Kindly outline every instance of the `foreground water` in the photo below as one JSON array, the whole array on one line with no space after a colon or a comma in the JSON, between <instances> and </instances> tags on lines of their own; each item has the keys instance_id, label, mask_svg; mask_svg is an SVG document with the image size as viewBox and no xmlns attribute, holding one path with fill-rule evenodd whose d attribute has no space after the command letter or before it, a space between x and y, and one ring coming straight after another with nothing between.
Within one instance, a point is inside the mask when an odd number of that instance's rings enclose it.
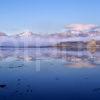
<instances>
[{"instance_id":1,"label":"foreground water","mask_svg":"<svg viewBox=\"0 0 100 100\"><path fill-rule=\"evenodd\" d=\"M50 48L43 48L39 49L34 48L34 49L29 48L27 49L1 48L0 51L0 100L100 100L100 52L98 51L94 52L86 51L68 51L65 49L62 50Z\"/></svg>"}]
</instances>

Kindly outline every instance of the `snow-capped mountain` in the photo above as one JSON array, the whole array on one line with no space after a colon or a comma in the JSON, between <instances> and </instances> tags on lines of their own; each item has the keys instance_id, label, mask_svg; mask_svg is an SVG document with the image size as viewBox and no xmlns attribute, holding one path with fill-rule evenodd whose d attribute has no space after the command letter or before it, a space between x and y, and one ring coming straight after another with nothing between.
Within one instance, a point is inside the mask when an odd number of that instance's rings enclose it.
<instances>
[{"instance_id":1,"label":"snow-capped mountain","mask_svg":"<svg viewBox=\"0 0 100 100\"><path fill-rule=\"evenodd\" d=\"M57 39L60 39L62 41L67 41L65 42L70 41L88 41L92 39L99 40L100 40L100 26L99 26L92 24L70 24L72 25L67 25L64 30L64 31L59 33L50 35L50 37Z\"/></svg>"},{"instance_id":2,"label":"snow-capped mountain","mask_svg":"<svg viewBox=\"0 0 100 100\"><path fill-rule=\"evenodd\" d=\"M92 24L73 24L69 25L66 25L64 30L63 35L67 34L65 35L67 36L71 36L69 37L76 36L84 36L82 37L86 36L95 35L100 35L100 26L99 26ZM62 34L62 33L61 32L61 34Z\"/></svg>"},{"instance_id":3,"label":"snow-capped mountain","mask_svg":"<svg viewBox=\"0 0 100 100\"><path fill-rule=\"evenodd\" d=\"M19 46L24 47L35 47L38 46L36 47L41 46L50 46L51 45L51 41L52 43L54 42L49 40L49 38L45 35L38 34L28 31L27 32L23 32L18 34L12 37L18 42L16 42Z\"/></svg>"},{"instance_id":4,"label":"snow-capped mountain","mask_svg":"<svg viewBox=\"0 0 100 100\"><path fill-rule=\"evenodd\" d=\"M99 26L92 24L69 24L71 25L66 25L66 26L63 32L56 33L52 34L44 35L38 34L28 31L17 34L13 36L7 36L5 33L1 32L0 33L0 46L13 46L11 45L15 46L20 47L25 47L40 46L51 46L56 44L60 42L79 41L88 41L92 39L92 38L96 40L100 40L100 26Z\"/></svg>"},{"instance_id":5,"label":"snow-capped mountain","mask_svg":"<svg viewBox=\"0 0 100 100\"><path fill-rule=\"evenodd\" d=\"M31 32L22 32L22 33L15 35L18 37L29 37L33 35L33 33Z\"/></svg>"},{"instance_id":6,"label":"snow-capped mountain","mask_svg":"<svg viewBox=\"0 0 100 100\"><path fill-rule=\"evenodd\" d=\"M76 37L80 36L78 37L82 37L93 36L91 35L95 36L100 35L100 26L99 26L92 24L69 24L71 25L66 25L65 28L65 34L70 37L76 36Z\"/></svg>"}]
</instances>

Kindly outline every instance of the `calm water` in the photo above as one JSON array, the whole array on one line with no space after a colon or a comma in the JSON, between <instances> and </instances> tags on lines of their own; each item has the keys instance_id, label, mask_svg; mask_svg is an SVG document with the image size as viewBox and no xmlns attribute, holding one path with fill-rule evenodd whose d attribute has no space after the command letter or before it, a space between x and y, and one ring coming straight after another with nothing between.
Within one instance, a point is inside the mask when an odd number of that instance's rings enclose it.
<instances>
[{"instance_id":1,"label":"calm water","mask_svg":"<svg viewBox=\"0 0 100 100\"><path fill-rule=\"evenodd\" d=\"M0 100L100 100L100 52L98 51L94 52L86 51L71 51L54 49L50 48L32 49L13 49L1 48L0 51Z\"/></svg>"}]
</instances>

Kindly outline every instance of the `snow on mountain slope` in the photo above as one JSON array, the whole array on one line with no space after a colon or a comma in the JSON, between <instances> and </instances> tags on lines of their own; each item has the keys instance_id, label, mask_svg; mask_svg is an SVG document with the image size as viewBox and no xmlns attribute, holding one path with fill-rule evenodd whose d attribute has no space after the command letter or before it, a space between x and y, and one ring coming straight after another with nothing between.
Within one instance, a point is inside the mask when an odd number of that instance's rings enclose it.
<instances>
[{"instance_id":1,"label":"snow on mountain slope","mask_svg":"<svg viewBox=\"0 0 100 100\"><path fill-rule=\"evenodd\" d=\"M88 41L92 39L99 40L100 40L100 26L99 26L92 24L70 24L72 25L67 25L65 28L64 32L61 32L52 34L44 35L33 33L29 31L23 32L14 36L8 36L4 33L0 32L0 46L8 46L23 47L39 46L51 46L56 44L60 42L67 41L65 42L70 41Z\"/></svg>"},{"instance_id":2,"label":"snow on mountain slope","mask_svg":"<svg viewBox=\"0 0 100 100\"><path fill-rule=\"evenodd\" d=\"M100 26L99 26L92 24L69 24L71 25L67 25L65 28L66 30L66 34L70 34L71 38L73 36L75 36L85 37L93 35L95 36L100 35Z\"/></svg>"}]
</instances>

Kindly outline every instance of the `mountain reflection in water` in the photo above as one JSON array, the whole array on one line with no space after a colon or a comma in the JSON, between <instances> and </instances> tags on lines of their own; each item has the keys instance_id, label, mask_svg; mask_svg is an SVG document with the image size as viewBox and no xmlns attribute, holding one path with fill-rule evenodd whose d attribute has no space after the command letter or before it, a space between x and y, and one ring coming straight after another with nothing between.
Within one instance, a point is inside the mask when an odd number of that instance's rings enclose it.
<instances>
[{"instance_id":1,"label":"mountain reflection in water","mask_svg":"<svg viewBox=\"0 0 100 100\"><path fill-rule=\"evenodd\" d=\"M21 49L15 48L0 48L0 100L100 100L100 77L99 79L100 73L100 52L98 51L92 52L88 50L84 50L74 51L76 50L69 51L65 49L49 48L19 48Z\"/></svg>"},{"instance_id":2,"label":"mountain reflection in water","mask_svg":"<svg viewBox=\"0 0 100 100\"><path fill-rule=\"evenodd\" d=\"M100 64L100 52L98 51L97 51L93 53L89 51L83 50L85 51L74 51L72 50L68 51L65 49L62 50L54 48L23 48L19 49L11 48L4 48L0 49L0 61L21 61L30 62L38 60L50 60L52 59L59 60L65 63L65 66L68 67L78 68L87 67L95 67Z\"/></svg>"}]
</instances>

